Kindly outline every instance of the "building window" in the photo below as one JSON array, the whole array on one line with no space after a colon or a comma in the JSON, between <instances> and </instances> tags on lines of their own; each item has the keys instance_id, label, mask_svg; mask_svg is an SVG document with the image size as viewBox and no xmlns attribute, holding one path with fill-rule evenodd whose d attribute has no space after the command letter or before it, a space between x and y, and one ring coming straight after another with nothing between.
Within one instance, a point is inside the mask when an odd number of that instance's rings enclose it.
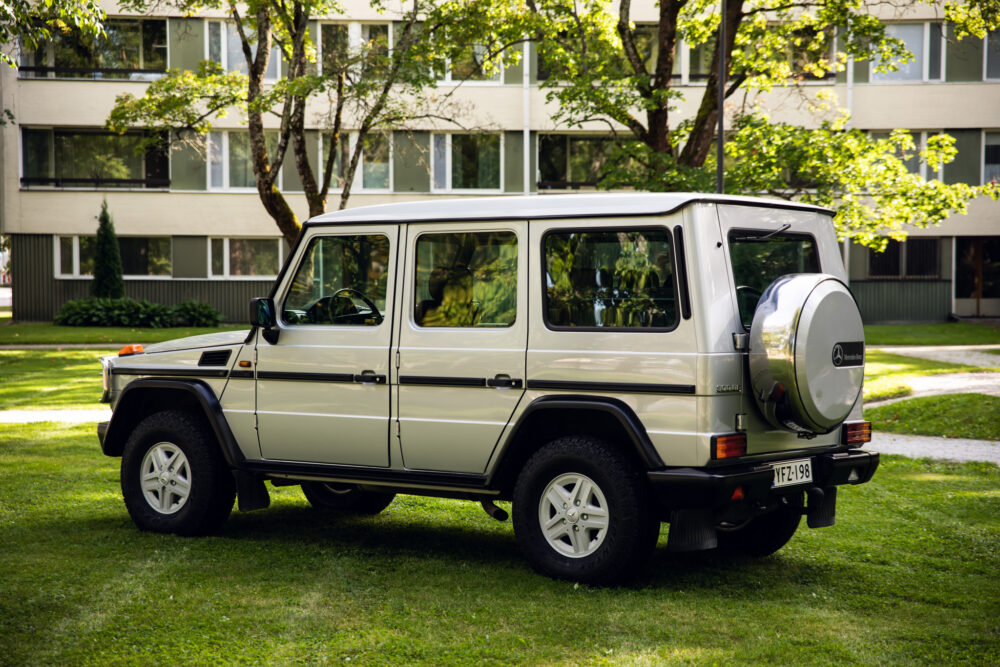
<instances>
[{"instance_id":1,"label":"building window","mask_svg":"<svg viewBox=\"0 0 1000 667\"><path fill-rule=\"evenodd\" d=\"M22 186L88 187L109 188L129 187L134 188L164 188L169 186L169 158L165 141L153 146L144 153L136 154L145 136L139 133L117 134L99 130L42 129L22 128Z\"/></svg>"},{"instance_id":2,"label":"building window","mask_svg":"<svg viewBox=\"0 0 1000 667\"><path fill-rule=\"evenodd\" d=\"M956 242L956 274L955 297L965 299L1000 299L1000 237L957 237Z\"/></svg>"},{"instance_id":3,"label":"building window","mask_svg":"<svg viewBox=\"0 0 1000 667\"><path fill-rule=\"evenodd\" d=\"M711 34L705 43L690 47L689 52L688 64L689 72L689 79L693 81L703 81L708 78L712 65L712 61L715 49L715 37Z\"/></svg>"},{"instance_id":4,"label":"building window","mask_svg":"<svg viewBox=\"0 0 1000 667\"><path fill-rule=\"evenodd\" d=\"M904 242L890 240L884 252L869 251L869 278L938 278L940 274L939 250L941 245L938 238L911 238Z\"/></svg>"},{"instance_id":5,"label":"building window","mask_svg":"<svg viewBox=\"0 0 1000 667\"><path fill-rule=\"evenodd\" d=\"M248 73L248 68L242 48L242 43L234 22L212 21L208 22L207 41L208 59L217 62L225 69L233 72ZM275 44L272 48L264 80L273 82L279 78L282 56L280 47ZM256 55L256 44L251 42L251 53ZM247 32L248 38L255 38L256 32Z\"/></svg>"},{"instance_id":6,"label":"building window","mask_svg":"<svg viewBox=\"0 0 1000 667\"><path fill-rule=\"evenodd\" d=\"M928 138L941 132L915 132L909 132L914 142L914 149L905 152L897 151L895 156L901 160L908 172L919 176L925 180L934 179L943 180L944 165L940 166L936 172L920 157L920 153L927 145ZM890 135L885 132L873 132L869 135L874 139L881 140L888 139Z\"/></svg>"},{"instance_id":7,"label":"building window","mask_svg":"<svg viewBox=\"0 0 1000 667\"><path fill-rule=\"evenodd\" d=\"M943 35L941 23L933 23L890 24L885 27L888 35L902 41L908 51L912 53L913 58L905 63L896 61L897 69L893 71L877 72L874 67L882 61L876 59L871 61L870 80L874 83L903 81L902 82L939 81L942 77Z\"/></svg>"},{"instance_id":8,"label":"building window","mask_svg":"<svg viewBox=\"0 0 1000 667\"><path fill-rule=\"evenodd\" d=\"M320 52L318 56L324 74L328 75L340 72L348 72L352 70L356 73L363 76L367 68L376 67L383 63L390 52L391 36L391 24L353 23L321 24ZM358 54L365 54L363 64L357 61ZM358 64L364 65L360 70Z\"/></svg>"},{"instance_id":9,"label":"building window","mask_svg":"<svg viewBox=\"0 0 1000 667\"><path fill-rule=\"evenodd\" d=\"M249 131L232 131L224 132L218 131L208 133L207 150L209 188L219 190L233 189L238 190L256 189L256 179L254 173ZM269 155L273 155L277 147L279 135L275 132L265 132L265 140ZM275 185L281 189L281 174L280 171Z\"/></svg>"},{"instance_id":10,"label":"building window","mask_svg":"<svg viewBox=\"0 0 1000 667\"><path fill-rule=\"evenodd\" d=\"M283 247L280 238L211 238L210 243L210 269L209 273L210 277L243 278L257 278L261 279L274 278L277 274L283 260Z\"/></svg>"},{"instance_id":11,"label":"building window","mask_svg":"<svg viewBox=\"0 0 1000 667\"><path fill-rule=\"evenodd\" d=\"M465 49L461 54L450 60L440 79L445 82L485 82L502 83L503 77L503 70L499 63L499 59L489 60L488 48L477 44Z\"/></svg>"},{"instance_id":12,"label":"building window","mask_svg":"<svg viewBox=\"0 0 1000 667\"><path fill-rule=\"evenodd\" d=\"M139 237L119 236L118 240L123 269L123 276L128 277L170 277L172 273L172 243L170 237ZM96 236L57 236L55 264L58 277L69 278L89 277L93 275Z\"/></svg>"},{"instance_id":13,"label":"building window","mask_svg":"<svg viewBox=\"0 0 1000 667\"><path fill-rule=\"evenodd\" d=\"M631 329L672 328L678 321L674 287L672 251L669 232L663 228L656 229L556 231L546 234L543 240L545 264L544 313L549 327L589 329L600 328Z\"/></svg>"},{"instance_id":14,"label":"building window","mask_svg":"<svg viewBox=\"0 0 1000 667\"><path fill-rule=\"evenodd\" d=\"M818 30L814 28L801 28L792 34L787 48L786 55L793 79L808 81L821 81L835 78L836 74L831 68L831 63L835 63L834 35L832 27ZM816 67L822 67L823 73L818 76L814 72Z\"/></svg>"},{"instance_id":15,"label":"building window","mask_svg":"<svg viewBox=\"0 0 1000 667\"><path fill-rule=\"evenodd\" d=\"M537 186L541 189L595 187L600 178L601 172L606 162L611 142L607 137L592 137L561 134L544 134L539 136L539 181Z\"/></svg>"},{"instance_id":16,"label":"building window","mask_svg":"<svg viewBox=\"0 0 1000 667\"><path fill-rule=\"evenodd\" d=\"M434 134L433 139L432 164L433 189L440 191L459 190L482 191L499 191L502 186L501 178L502 168L502 136L495 134Z\"/></svg>"},{"instance_id":17,"label":"building window","mask_svg":"<svg viewBox=\"0 0 1000 667\"><path fill-rule=\"evenodd\" d=\"M392 142L390 133L371 132L366 135L352 183L352 192L383 192L392 190ZM337 154L334 159L331 187L335 189L342 189L345 181L346 172L359 138L355 133L350 134L342 133L337 145ZM321 149L317 179L321 178L331 143L329 134L323 134L321 141Z\"/></svg>"},{"instance_id":18,"label":"building window","mask_svg":"<svg viewBox=\"0 0 1000 667\"><path fill-rule=\"evenodd\" d=\"M984 184L996 181L1000 181L1000 132L986 132L984 139L984 153L983 182Z\"/></svg>"},{"instance_id":19,"label":"building window","mask_svg":"<svg viewBox=\"0 0 1000 667\"><path fill-rule=\"evenodd\" d=\"M105 24L105 35L96 37L86 36L74 31L63 33L54 30L53 39L34 50L22 49L18 71L20 77L150 80L161 77L167 68L167 25L164 19L109 19Z\"/></svg>"},{"instance_id":20,"label":"building window","mask_svg":"<svg viewBox=\"0 0 1000 667\"><path fill-rule=\"evenodd\" d=\"M1000 30L987 33L985 40L985 79L990 80L1000 80Z\"/></svg>"},{"instance_id":21,"label":"building window","mask_svg":"<svg viewBox=\"0 0 1000 667\"><path fill-rule=\"evenodd\" d=\"M472 327L493 328L510 326L515 322L517 305L517 239L515 233L508 231L493 232L424 234L418 237L416 244L414 322L420 327Z\"/></svg>"}]
</instances>

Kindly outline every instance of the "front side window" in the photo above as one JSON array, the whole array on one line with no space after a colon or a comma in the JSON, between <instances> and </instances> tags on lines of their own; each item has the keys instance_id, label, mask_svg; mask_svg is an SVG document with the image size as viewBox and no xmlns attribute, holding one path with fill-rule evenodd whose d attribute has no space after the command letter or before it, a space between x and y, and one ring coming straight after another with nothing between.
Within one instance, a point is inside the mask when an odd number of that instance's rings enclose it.
<instances>
[{"instance_id":1,"label":"front side window","mask_svg":"<svg viewBox=\"0 0 1000 667\"><path fill-rule=\"evenodd\" d=\"M136 153L144 137L136 133L118 134L97 130L53 129L22 128L22 159L23 169L22 186L91 187L109 188L126 187L164 187L169 185L167 145L156 146L143 152Z\"/></svg>"},{"instance_id":2,"label":"front side window","mask_svg":"<svg viewBox=\"0 0 1000 667\"><path fill-rule=\"evenodd\" d=\"M282 257L281 240L272 238L211 238L210 265L210 276L215 277L224 277L267 278L276 276L280 268Z\"/></svg>"},{"instance_id":3,"label":"front side window","mask_svg":"<svg viewBox=\"0 0 1000 667\"><path fill-rule=\"evenodd\" d=\"M548 326L559 328L665 329L675 327L678 321L674 277L674 264L669 232L665 228L643 229L558 231L547 234L543 240L545 263L545 313Z\"/></svg>"},{"instance_id":4,"label":"front side window","mask_svg":"<svg viewBox=\"0 0 1000 667\"><path fill-rule=\"evenodd\" d=\"M774 234L761 230L734 230L729 233L729 246L740 317L744 327L749 328L758 302L765 289L775 280L783 275L805 273L819 273L820 265L815 241L811 236L800 234Z\"/></svg>"},{"instance_id":5,"label":"front side window","mask_svg":"<svg viewBox=\"0 0 1000 667\"><path fill-rule=\"evenodd\" d=\"M282 318L288 325L336 325L377 326L383 321L386 313L386 301L390 247L388 238L383 235L350 235L345 236L318 237L311 240L296 271L282 309Z\"/></svg>"},{"instance_id":6,"label":"front side window","mask_svg":"<svg viewBox=\"0 0 1000 667\"><path fill-rule=\"evenodd\" d=\"M433 138L432 168L433 176L433 186L435 190L501 190L501 136L494 134L435 134Z\"/></svg>"},{"instance_id":7,"label":"front side window","mask_svg":"<svg viewBox=\"0 0 1000 667\"><path fill-rule=\"evenodd\" d=\"M516 318L517 294L517 238L512 231L424 234L417 239L416 250L414 321L420 327L511 327Z\"/></svg>"}]
</instances>

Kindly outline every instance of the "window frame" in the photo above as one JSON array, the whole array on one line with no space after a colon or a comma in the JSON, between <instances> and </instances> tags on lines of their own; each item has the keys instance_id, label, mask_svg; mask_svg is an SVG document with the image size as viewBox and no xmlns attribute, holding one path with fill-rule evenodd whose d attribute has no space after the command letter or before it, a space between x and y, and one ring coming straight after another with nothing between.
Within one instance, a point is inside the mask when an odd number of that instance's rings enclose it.
<instances>
[{"instance_id":1,"label":"window frame","mask_svg":"<svg viewBox=\"0 0 1000 667\"><path fill-rule=\"evenodd\" d=\"M546 230L540 238L541 281L541 298L542 320L547 330L557 332L604 333L610 332L639 334L646 333L667 333L678 329L682 320L681 305L678 281L678 266L675 241L671 228L666 225L656 224L652 225L614 225L595 227L553 227ZM675 304L675 319L673 325L668 327L641 327L565 326L552 324L549 318L549 296L547 286L547 241L551 235L608 232L613 234L623 232L662 231L666 239L670 252L672 283L672 292Z\"/></svg>"},{"instance_id":2,"label":"window frame","mask_svg":"<svg viewBox=\"0 0 1000 667\"><path fill-rule=\"evenodd\" d=\"M358 49L363 42L363 30L365 26L388 26L387 36L389 55L393 53L395 41L393 21L367 21L355 20L351 21L321 20L318 24L318 39L316 45L316 57L317 69L320 75L324 75L323 68L322 34L324 26L337 25L346 26L348 32L347 41L349 50Z\"/></svg>"},{"instance_id":3,"label":"window frame","mask_svg":"<svg viewBox=\"0 0 1000 667\"><path fill-rule=\"evenodd\" d=\"M453 62L451 58L446 58L443 76L440 76L437 80L437 84L447 85L464 86L469 85L478 87L481 86L492 86L505 85L505 73L506 69L503 57L501 54L497 59L498 61L498 70L496 78L482 79L475 79L471 78L465 79L459 78L455 78L452 71L453 67ZM475 48L482 45L474 44L471 48Z\"/></svg>"},{"instance_id":4,"label":"window frame","mask_svg":"<svg viewBox=\"0 0 1000 667\"><path fill-rule=\"evenodd\" d=\"M281 237L241 236L207 236L206 241L207 246L206 273L208 280L225 280L248 281L256 280L269 281L274 281L279 275L287 257ZM277 270L274 274L264 275L231 275L230 270L230 239L243 240L272 240L278 244ZM223 240L223 274L214 274L212 266L212 245L215 240Z\"/></svg>"},{"instance_id":5,"label":"window frame","mask_svg":"<svg viewBox=\"0 0 1000 667\"><path fill-rule=\"evenodd\" d=\"M877 78L889 74L893 74L899 71L878 73L874 70L878 59L873 57L868 60L868 84L883 85L912 85L930 83L944 83L946 78L947 52L947 37L943 22L935 21L900 21L888 23L886 27L910 25L920 25L922 29L921 49L922 53L919 60L920 74L919 78L887 80ZM931 24L942 23L939 50L938 78L930 78Z\"/></svg>"},{"instance_id":6,"label":"window frame","mask_svg":"<svg viewBox=\"0 0 1000 667\"><path fill-rule=\"evenodd\" d=\"M206 133L206 153L205 157L206 173L206 190L212 192L249 193L257 193L256 186L245 187L241 186L235 187L230 185L230 133L249 134L249 130L244 131L228 129L217 129ZM213 135L221 135L221 141L220 156L222 168L222 180L224 185L216 186L212 184L212 159L214 155L214 140ZM279 171L274 184L280 191L285 192L283 185L283 173L285 165L284 161ZM271 130L265 130L266 134Z\"/></svg>"},{"instance_id":7,"label":"window frame","mask_svg":"<svg viewBox=\"0 0 1000 667\"><path fill-rule=\"evenodd\" d=\"M991 34L995 35L995 39L997 43L997 57L1000 62L1000 29L992 32L988 32L983 38L983 47L982 80L985 82L1000 82L1000 75L993 77L988 76L989 53L990 39Z\"/></svg>"},{"instance_id":8,"label":"window frame","mask_svg":"<svg viewBox=\"0 0 1000 667\"><path fill-rule=\"evenodd\" d=\"M986 161L987 135L996 135L998 142L996 145L1000 146L1000 129L996 130L991 130L983 129L981 132L980 149L981 147L980 164L980 184L987 184L986 173L987 162ZM1000 181L1000 174L999 172L996 180ZM996 163L999 168L1000 163Z\"/></svg>"},{"instance_id":9,"label":"window frame","mask_svg":"<svg viewBox=\"0 0 1000 667\"><path fill-rule=\"evenodd\" d=\"M934 281L942 279L942 266L941 237L933 236L934 237L915 236L908 238L904 241L895 241L895 247L899 254L899 273L891 275L873 275L871 271L871 262L875 254L871 249L867 249L866 272L866 280L875 281ZM936 248L936 272L932 274L913 275L908 272L908 242L921 240L934 241Z\"/></svg>"},{"instance_id":10,"label":"window frame","mask_svg":"<svg viewBox=\"0 0 1000 667\"><path fill-rule=\"evenodd\" d=\"M203 59L214 62L218 62L225 72L241 72L240 68L234 68L229 61L228 40L228 25L236 26L233 21L225 19L207 19L205 23L205 32L203 48ZM274 83L282 78L283 56L280 46L272 42L272 54L268 64L269 71L273 63L277 70L275 76L271 76L265 71L262 83ZM211 33L213 24L219 25L220 43L220 60L216 61L211 55ZM246 63L241 61L241 65Z\"/></svg>"},{"instance_id":11,"label":"window frame","mask_svg":"<svg viewBox=\"0 0 1000 667\"><path fill-rule=\"evenodd\" d=\"M430 137L430 193L457 194L468 194L473 195L484 194L493 195L505 193L505 132L470 133L431 132ZM499 183L497 188L454 188L452 184L452 166L453 162L452 137L457 136L468 136L487 135L499 137ZM434 145L436 136L445 136L445 172L446 188L435 187L435 173L437 162Z\"/></svg>"},{"instance_id":12,"label":"window frame","mask_svg":"<svg viewBox=\"0 0 1000 667\"><path fill-rule=\"evenodd\" d=\"M586 192L596 190L598 181L591 182L587 181L574 181L568 179L571 174L571 163L572 155L570 149L570 140L577 139L604 140L608 145L614 142L613 136L605 134L574 133L568 132L538 132L535 144L535 163L538 167L538 177L534 185L540 190L570 190ZM542 161L541 148L543 136L553 136L562 137L566 154L565 172L567 179L563 181L541 181L541 167ZM543 182L547 184L545 187L541 186Z\"/></svg>"},{"instance_id":13,"label":"window frame","mask_svg":"<svg viewBox=\"0 0 1000 667\"><path fill-rule=\"evenodd\" d=\"M93 280L93 274L81 274L80 269L80 237L96 236L96 231L94 235L86 234L53 234L53 278L60 280ZM120 238L170 238L171 273L166 275L130 274L123 273L122 279L140 281L148 280L155 281L173 280L173 235L121 235ZM61 272L61 262L62 258L61 241L64 237L72 240L72 273L66 274Z\"/></svg>"}]
</instances>

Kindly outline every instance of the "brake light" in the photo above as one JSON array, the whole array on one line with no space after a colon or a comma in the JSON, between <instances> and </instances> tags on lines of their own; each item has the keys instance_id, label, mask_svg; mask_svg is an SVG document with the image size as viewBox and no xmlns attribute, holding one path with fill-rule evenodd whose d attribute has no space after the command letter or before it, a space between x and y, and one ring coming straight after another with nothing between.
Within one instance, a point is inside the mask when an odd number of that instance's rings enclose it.
<instances>
[{"instance_id":1,"label":"brake light","mask_svg":"<svg viewBox=\"0 0 1000 667\"><path fill-rule=\"evenodd\" d=\"M871 429L871 422L865 421L858 422L844 423L842 430L842 444L863 444L871 441L872 430Z\"/></svg>"},{"instance_id":2,"label":"brake light","mask_svg":"<svg viewBox=\"0 0 1000 667\"><path fill-rule=\"evenodd\" d=\"M742 486L737 486L733 492L731 499L733 501L741 500L745 498Z\"/></svg>"},{"instance_id":3,"label":"brake light","mask_svg":"<svg viewBox=\"0 0 1000 667\"><path fill-rule=\"evenodd\" d=\"M121 357L144 353L144 347L140 344L131 344L123 347L120 349L118 356Z\"/></svg>"},{"instance_id":4,"label":"brake light","mask_svg":"<svg viewBox=\"0 0 1000 667\"><path fill-rule=\"evenodd\" d=\"M713 446L713 458L718 459L738 457L746 454L747 448L747 441L745 433L728 435L713 436L712 442Z\"/></svg>"}]
</instances>

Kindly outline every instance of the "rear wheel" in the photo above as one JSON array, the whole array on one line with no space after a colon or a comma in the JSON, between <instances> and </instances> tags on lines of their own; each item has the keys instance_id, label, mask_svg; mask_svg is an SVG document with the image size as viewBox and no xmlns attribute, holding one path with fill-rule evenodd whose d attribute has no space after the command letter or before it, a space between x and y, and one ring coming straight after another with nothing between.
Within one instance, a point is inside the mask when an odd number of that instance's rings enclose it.
<instances>
[{"instance_id":1,"label":"rear wheel","mask_svg":"<svg viewBox=\"0 0 1000 667\"><path fill-rule=\"evenodd\" d=\"M635 576L640 572L651 554L659 533L659 522L643 475L627 456L610 444L590 437L572 436L554 440L537 451L524 466L516 483L513 500L513 518L515 535L525 556L535 569L546 575L602 585L618 583Z\"/></svg>"},{"instance_id":2,"label":"rear wheel","mask_svg":"<svg viewBox=\"0 0 1000 667\"><path fill-rule=\"evenodd\" d=\"M180 411L162 411L144 418L133 431L124 448L121 466L121 485L125 503L131 517L140 529L188 536L209 534L217 531L229 516L235 499L235 482L211 434L196 416Z\"/></svg>"},{"instance_id":3,"label":"rear wheel","mask_svg":"<svg viewBox=\"0 0 1000 667\"><path fill-rule=\"evenodd\" d=\"M724 526L717 527L718 551L734 555L754 557L764 557L775 553L788 543L797 530L802 516L803 499L801 493L785 498L786 502L771 512L755 517L738 528L728 529Z\"/></svg>"},{"instance_id":4,"label":"rear wheel","mask_svg":"<svg viewBox=\"0 0 1000 667\"><path fill-rule=\"evenodd\" d=\"M360 489L353 485L316 482L303 482L301 485L304 495L314 508L322 510L329 510L368 515L380 514L393 500L396 494L375 492Z\"/></svg>"}]
</instances>

